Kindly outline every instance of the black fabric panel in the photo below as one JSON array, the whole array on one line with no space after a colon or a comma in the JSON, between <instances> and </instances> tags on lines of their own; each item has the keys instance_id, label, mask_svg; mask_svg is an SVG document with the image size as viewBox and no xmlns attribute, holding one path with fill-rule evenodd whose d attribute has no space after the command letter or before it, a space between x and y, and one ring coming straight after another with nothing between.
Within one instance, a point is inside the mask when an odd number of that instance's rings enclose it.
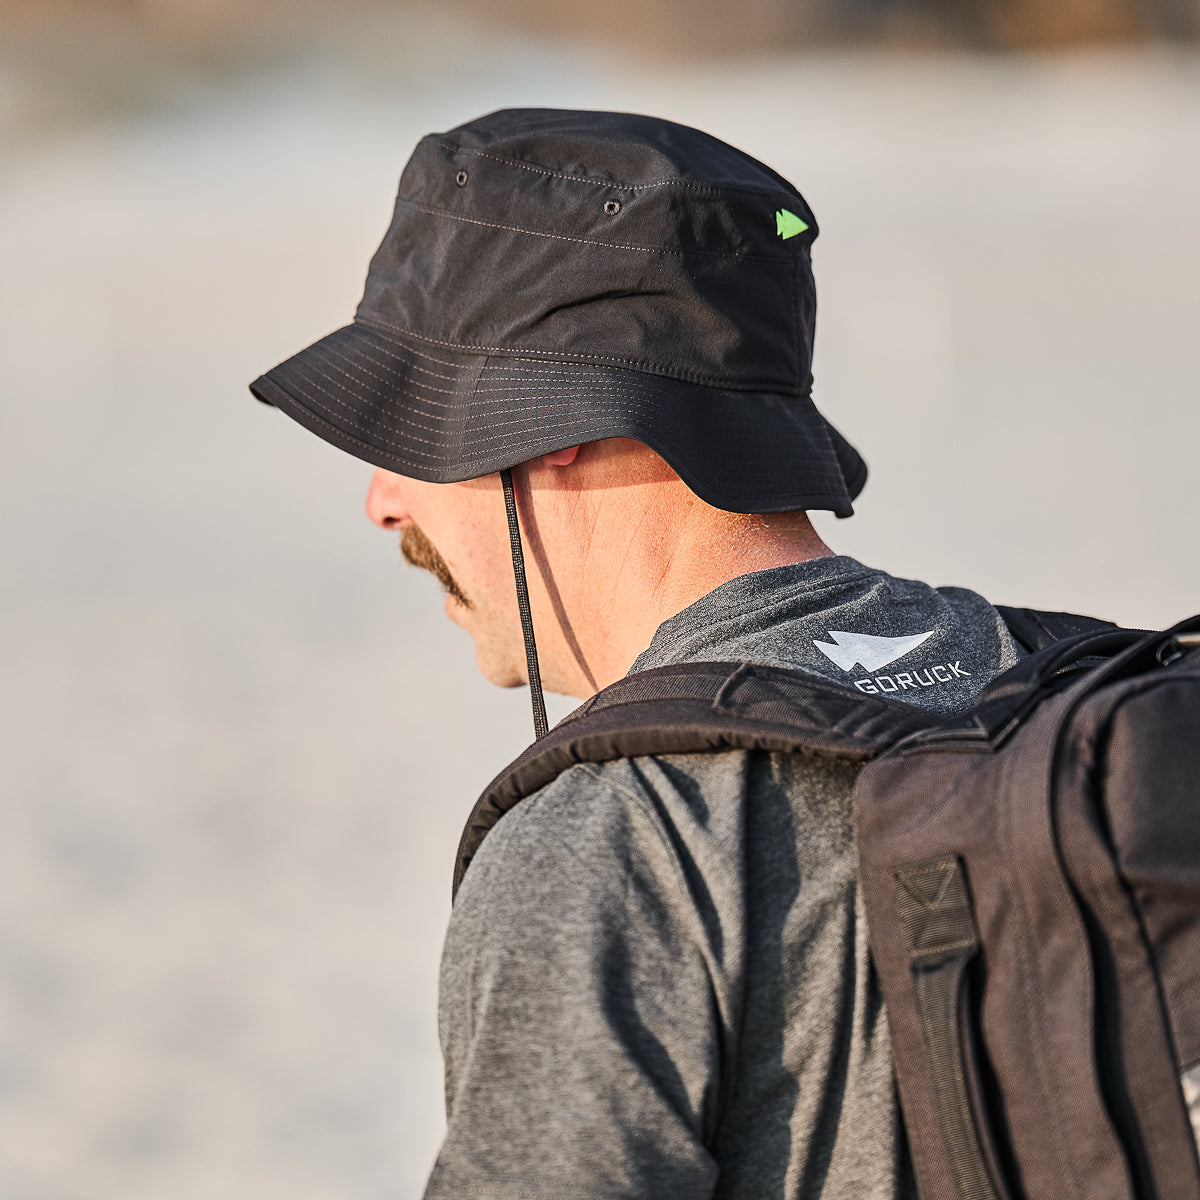
<instances>
[{"instance_id":1,"label":"black fabric panel","mask_svg":"<svg viewBox=\"0 0 1200 1200\"><path fill-rule=\"evenodd\" d=\"M357 319L384 322L447 344L487 346L596 363L613 362L723 386L789 393L808 391L815 311L809 256L817 221L798 191L752 159L699 131L624 114L587 114L583 120L525 110L508 121L492 116L456 132L423 138L401 176L392 224L372 262ZM782 207L801 215L809 229L785 241L777 236L775 212ZM807 296L795 296L798 258ZM575 162L562 170L560 153L569 149ZM724 182L704 184L705 167Z\"/></svg>"},{"instance_id":2,"label":"black fabric panel","mask_svg":"<svg viewBox=\"0 0 1200 1200\"><path fill-rule=\"evenodd\" d=\"M1109 738L1104 809L1123 879L1138 907L1160 971L1180 1072L1200 1062L1200 670L1193 668L1167 684L1131 695L1114 714Z\"/></svg>"},{"instance_id":3,"label":"black fabric panel","mask_svg":"<svg viewBox=\"0 0 1200 1200\"><path fill-rule=\"evenodd\" d=\"M1145 753L1127 765L1147 768L1132 776L1121 770L1133 749L1126 738L1114 737L1126 708L1142 709L1163 691L1177 692L1185 680L1177 670L1153 669L1099 689L1082 704L1064 733L1055 774L1057 827L1062 860L1072 882L1087 931L1095 976L1094 1039L1099 1089L1123 1145L1137 1194L1184 1200L1198 1193L1195 1153L1179 1084L1180 1066L1172 1044L1169 1010L1163 1006L1167 982L1139 903L1122 871L1123 838L1153 846L1159 883L1172 874L1163 843L1192 841L1183 823L1176 824L1176 806L1157 804L1165 777L1178 759L1190 756L1185 743L1178 743L1169 724L1143 728ZM1141 815L1149 830L1118 830L1108 816L1113 811ZM1190 677L1193 720L1200 698L1200 677ZM1192 938L1200 937L1200 907L1192 905Z\"/></svg>"}]
</instances>

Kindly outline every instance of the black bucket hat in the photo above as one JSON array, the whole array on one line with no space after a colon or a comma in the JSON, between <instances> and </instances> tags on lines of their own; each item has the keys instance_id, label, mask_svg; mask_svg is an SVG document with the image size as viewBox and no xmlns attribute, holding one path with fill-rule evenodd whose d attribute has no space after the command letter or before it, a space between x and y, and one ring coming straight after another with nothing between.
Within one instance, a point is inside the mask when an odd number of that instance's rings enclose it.
<instances>
[{"instance_id":1,"label":"black bucket hat","mask_svg":"<svg viewBox=\"0 0 1200 1200\"><path fill-rule=\"evenodd\" d=\"M373 465L432 482L452 482L486 475L567 446L612 437L632 437L658 452L698 496L716 507L744 513L826 509L847 517L868 473L860 456L815 409L810 396L816 304L810 257L817 222L800 192L768 167L708 134L666 121L630 114L535 109L500 111L420 142L402 175L392 223L371 263L355 319L258 378L250 390L326 440Z\"/></svg>"}]
</instances>

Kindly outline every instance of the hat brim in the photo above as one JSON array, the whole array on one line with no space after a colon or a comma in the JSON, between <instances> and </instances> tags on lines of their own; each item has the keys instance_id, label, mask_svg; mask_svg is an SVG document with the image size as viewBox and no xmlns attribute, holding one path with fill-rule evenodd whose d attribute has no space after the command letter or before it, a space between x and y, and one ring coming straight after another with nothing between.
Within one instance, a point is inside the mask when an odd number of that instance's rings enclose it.
<instances>
[{"instance_id":1,"label":"hat brim","mask_svg":"<svg viewBox=\"0 0 1200 1200\"><path fill-rule=\"evenodd\" d=\"M819 414L809 397L716 388L634 369L526 355L466 352L356 321L326 336L252 382L252 393L332 444L373 465L421 480L447 483L480 477L563 447L623 436L643 442L661 455L699 497L716 508L745 513L826 509L847 517L868 473L859 453Z\"/></svg>"}]
</instances>

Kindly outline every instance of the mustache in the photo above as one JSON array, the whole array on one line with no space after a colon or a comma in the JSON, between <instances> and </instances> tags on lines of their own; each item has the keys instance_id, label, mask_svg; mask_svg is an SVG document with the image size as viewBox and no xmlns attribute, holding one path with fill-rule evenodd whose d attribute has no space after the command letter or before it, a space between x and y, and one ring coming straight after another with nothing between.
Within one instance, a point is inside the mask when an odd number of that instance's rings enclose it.
<instances>
[{"instance_id":1,"label":"mustache","mask_svg":"<svg viewBox=\"0 0 1200 1200\"><path fill-rule=\"evenodd\" d=\"M402 531L400 542L401 554L409 564L432 574L451 597L465 608L472 609L473 605L458 584L444 559L422 531L416 525L410 525Z\"/></svg>"}]
</instances>

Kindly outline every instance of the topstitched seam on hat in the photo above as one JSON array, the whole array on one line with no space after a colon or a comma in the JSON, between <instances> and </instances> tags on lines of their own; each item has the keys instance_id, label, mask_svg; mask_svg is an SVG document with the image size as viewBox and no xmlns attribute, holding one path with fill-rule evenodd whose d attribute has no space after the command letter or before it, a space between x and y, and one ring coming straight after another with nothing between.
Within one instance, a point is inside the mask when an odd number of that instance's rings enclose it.
<instances>
[{"instance_id":1,"label":"topstitched seam on hat","mask_svg":"<svg viewBox=\"0 0 1200 1200\"><path fill-rule=\"evenodd\" d=\"M544 389L550 394L569 396L588 394L598 391L622 392L632 396L644 395L643 390L603 377L597 377L593 379L586 378L576 381L567 381L561 384L548 380L531 379L524 382L499 382L494 385L477 385L471 396L514 394L519 395L538 388Z\"/></svg>"},{"instance_id":2,"label":"topstitched seam on hat","mask_svg":"<svg viewBox=\"0 0 1200 1200\"><path fill-rule=\"evenodd\" d=\"M469 217L404 199L398 199L397 204L404 204L431 215L442 216L452 220L528 235L616 250L625 250L651 254L667 254L679 256L692 255L747 261L786 263L790 259L780 256L730 251L644 246L632 244L603 241L531 229Z\"/></svg>"},{"instance_id":3,"label":"topstitched seam on hat","mask_svg":"<svg viewBox=\"0 0 1200 1200\"><path fill-rule=\"evenodd\" d=\"M310 418L334 431L344 440L352 443L368 451L377 453L383 448L347 432L309 408L307 411ZM423 459L436 466L445 467L445 460L443 455L429 453L402 443L393 443L405 449L406 454L396 456L402 463L407 456L408 460ZM329 411L318 405L321 411ZM438 443L428 443L436 446ZM385 449L384 453L391 453Z\"/></svg>"},{"instance_id":4,"label":"topstitched seam on hat","mask_svg":"<svg viewBox=\"0 0 1200 1200\"><path fill-rule=\"evenodd\" d=\"M418 371L424 374L444 381L451 382L462 380L461 366L459 366L459 374L448 374L435 371L414 362L407 362L403 364L406 369ZM369 355L365 347L358 346L355 352L378 366L384 367L395 366L394 361L383 360ZM354 362L353 358L343 355L343 360Z\"/></svg>"},{"instance_id":5,"label":"topstitched seam on hat","mask_svg":"<svg viewBox=\"0 0 1200 1200\"><path fill-rule=\"evenodd\" d=\"M473 390L473 396L494 393L516 393L533 388L538 388L573 394L598 389L612 389L625 391L632 395L641 395L654 388L639 387L633 381L626 381L599 374L574 376L561 373L546 373L543 377L521 372L507 373L507 378L486 379L481 378Z\"/></svg>"},{"instance_id":6,"label":"topstitched seam on hat","mask_svg":"<svg viewBox=\"0 0 1200 1200\"><path fill-rule=\"evenodd\" d=\"M577 425L581 416L586 417L589 412L574 407L573 401L595 397L595 391L590 391L587 396L554 394L523 395L521 399L527 402L515 410L511 398L475 403L471 405L470 416L489 415L489 429L527 427L530 421L541 421L545 412L561 413ZM621 392L615 389L605 389L610 394L605 398L609 405L605 412L619 411L634 416L645 415L644 397ZM631 400L638 403L622 403Z\"/></svg>"},{"instance_id":7,"label":"topstitched seam on hat","mask_svg":"<svg viewBox=\"0 0 1200 1200\"><path fill-rule=\"evenodd\" d=\"M461 369L463 364L441 359L413 347L402 344L402 348L408 352L435 363L457 369ZM390 344L394 344L394 339L389 338L382 330L376 329L368 321L355 319L354 325L365 329L386 341ZM401 326L387 326L400 332L408 333ZM381 319L371 318L381 324L388 324ZM407 336L419 337L415 333ZM445 343L452 346L452 343Z\"/></svg>"},{"instance_id":8,"label":"topstitched seam on hat","mask_svg":"<svg viewBox=\"0 0 1200 1200\"><path fill-rule=\"evenodd\" d=\"M720 389L729 386L730 381L724 378L684 370L665 364L618 355L602 354L587 354L565 351L542 351L527 347L523 354L505 346L474 346L431 337L413 332L374 315L369 320L361 319L356 322L370 329L377 325L405 336L448 348L476 354L499 353L518 361L541 362L547 360L524 357L531 354L543 354L550 360L577 359L588 365L599 365L592 360L607 360L612 362L629 364L628 368L646 373L660 373L666 378L681 382L691 382ZM418 349L404 346L416 354L422 354Z\"/></svg>"},{"instance_id":9,"label":"topstitched seam on hat","mask_svg":"<svg viewBox=\"0 0 1200 1200\"><path fill-rule=\"evenodd\" d=\"M327 418L337 415L336 410L329 408L314 397L309 397L302 403L288 392L289 397L314 419L328 425L346 439L350 440L365 448L378 451L381 447L347 432ZM435 454L408 447L408 443L394 439L382 438L385 446L395 445L409 449L409 453L415 456L426 458L433 462L444 462L444 454ZM430 440L411 435L411 439L444 451L445 443ZM341 407L345 408L349 407L315 383L314 386ZM320 413L326 414L323 418Z\"/></svg>"},{"instance_id":10,"label":"topstitched seam on hat","mask_svg":"<svg viewBox=\"0 0 1200 1200\"><path fill-rule=\"evenodd\" d=\"M526 384L502 384L492 387L477 387L471 395L472 403L481 398L494 396L499 398L488 403L492 404L511 403L514 397L539 395L564 399L585 398L590 395L607 393L623 395L658 405L669 404L676 408L679 402L654 389L644 389L601 378L561 383L543 380L531 380ZM746 412L758 411L759 394L719 393L720 401L731 400L741 411L729 413L730 419L744 425ZM792 414L803 420L810 414Z\"/></svg>"},{"instance_id":11,"label":"topstitched seam on hat","mask_svg":"<svg viewBox=\"0 0 1200 1200\"><path fill-rule=\"evenodd\" d=\"M638 392L625 391L621 388L606 388L601 385L583 392L538 392L534 394L522 389L512 389L516 395L501 396L498 400L481 400L472 402L472 412L478 414L491 411L493 424L503 424L504 413L511 413L515 400L530 404L538 402L556 402L556 407L591 400L599 396L607 396L617 400L641 402L643 407L646 398ZM626 406L626 412L640 412L640 408ZM514 413L515 418L524 414Z\"/></svg>"},{"instance_id":12,"label":"topstitched seam on hat","mask_svg":"<svg viewBox=\"0 0 1200 1200\"><path fill-rule=\"evenodd\" d=\"M380 359L371 355L361 344L355 347L355 354L381 368L395 370L402 366L404 371L417 371L450 382L457 382L462 386L451 390L436 388L424 382L404 376L403 382L443 393L469 397L478 380L478 373L475 379L466 378L461 372L465 370L469 372L474 368L452 363L446 364L456 368L460 373L456 375L449 375L429 370L413 362ZM400 349L407 353L438 362L443 361L401 344ZM357 357L339 354L341 360L356 366L358 361ZM375 375L363 366L364 371L390 386L394 381ZM456 406L446 403L444 407L450 408ZM478 368L480 373L485 368Z\"/></svg>"},{"instance_id":13,"label":"topstitched seam on hat","mask_svg":"<svg viewBox=\"0 0 1200 1200\"><path fill-rule=\"evenodd\" d=\"M439 431L405 416L400 412L390 409L389 414L397 419L393 422L378 421L371 429L375 442L362 442L377 449L395 447L410 453L417 454L436 462L445 462L447 450L452 442L461 444L461 438L444 437L440 440L428 439L403 431L401 426L409 426L431 432ZM307 403L330 416L338 416L336 410L330 408L315 397L309 397ZM334 395L318 385L314 385L330 400L340 408L351 409ZM415 441L434 448L434 453L419 450L409 445L410 441ZM504 437L492 437L487 441L504 442ZM388 436L396 433L400 436Z\"/></svg>"},{"instance_id":14,"label":"topstitched seam on hat","mask_svg":"<svg viewBox=\"0 0 1200 1200\"><path fill-rule=\"evenodd\" d=\"M445 427L453 427L461 424L467 408L464 403L450 403L421 394L420 389L439 392L443 389L432 388L420 380L410 378L387 384L393 398L409 402L409 411L416 405L423 406L418 410L433 419L443 422ZM326 376L321 376L352 397L359 398L360 392ZM469 392L454 393L469 405L471 398ZM352 384L356 382L353 376L341 371ZM388 411L402 411L389 408Z\"/></svg>"},{"instance_id":15,"label":"topstitched seam on hat","mask_svg":"<svg viewBox=\"0 0 1200 1200\"><path fill-rule=\"evenodd\" d=\"M472 406L472 416L479 415L478 410L500 408L499 414L491 413L490 428L527 428L531 420L541 420L544 409L536 413L525 411L513 411L510 400L501 400ZM645 417L647 400L653 404L653 398L636 395L631 396L621 393L614 393L608 398L612 408L606 411L618 410L636 417ZM546 402L569 401L574 398L557 394L539 394L524 397L531 405ZM758 460L751 468L747 468L746 474L763 474L773 469ZM727 419L719 423L727 429L732 426L734 431L745 423L735 418L729 420L726 413ZM778 469L784 473L791 473L795 468L790 464L784 464ZM556 411L562 410L560 404L552 403L545 406ZM638 401L636 405L618 403L626 399ZM510 418L506 421L502 420L505 415ZM810 445L809 449L820 449ZM800 440L808 441L807 437Z\"/></svg>"},{"instance_id":16,"label":"topstitched seam on hat","mask_svg":"<svg viewBox=\"0 0 1200 1200\"><path fill-rule=\"evenodd\" d=\"M529 419L533 414L513 414L523 419L510 421L508 429L492 430L488 435L456 439L461 443L480 448L471 453L463 449L460 455L463 461L479 460L492 453L487 447L512 443L512 429L526 433L530 432ZM388 415L395 418L395 422L378 421L375 427L379 442L386 446L405 447L407 437L434 447L446 448L446 442L433 441L413 434L401 434L400 438L386 436L387 433L400 432L400 426L409 426L431 432L439 432L435 428L405 416L403 411L388 410ZM539 412L536 432L542 435L559 431L575 433L580 429L578 419L571 419L549 424ZM357 416L357 411L315 381L309 380L311 384L337 406ZM619 411L630 417L640 416L643 408L616 404L609 409ZM308 403L331 416L337 413L313 397L308 397ZM334 386L350 395L354 395L335 380L324 377ZM436 414L428 413L431 418Z\"/></svg>"},{"instance_id":17,"label":"topstitched seam on hat","mask_svg":"<svg viewBox=\"0 0 1200 1200\"><path fill-rule=\"evenodd\" d=\"M619 391L632 397L652 396L657 404L664 401L665 391L651 388L643 388L602 377L592 379L586 378L558 382L552 379L539 380L531 379L526 383L504 383L493 386L481 384L474 389L473 396L496 395L519 395L527 393L531 389L539 389L548 394L582 396L599 391ZM710 389L721 399L748 406L777 393Z\"/></svg>"},{"instance_id":18,"label":"topstitched seam on hat","mask_svg":"<svg viewBox=\"0 0 1200 1200\"><path fill-rule=\"evenodd\" d=\"M454 394L469 400L474 396L506 393L515 394L527 402L535 400L572 400L580 398L579 392L530 395L527 386L516 384L502 384L496 387L475 388L473 393L465 391L451 392L411 378L388 379L359 362L339 353L333 346L320 346L320 351L341 359L390 389L400 390L418 388L442 394ZM595 380L572 380L586 386L588 396L600 393L625 396L631 399L643 399L643 393L629 388L623 383L604 376L597 376ZM320 353L315 353L313 359L354 383L359 382L354 375L322 357ZM457 411L462 407L424 397L420 402L433 407ZM511 405L510 397L506 397L489 403L471 405L473 410L486 407ZM321 376L353 396L359 395L326 375ZM378 365L389 365L370 358L364 352L363 357ZM531 381L530 386L549 386L541 381Z\"/></svg>"},{"instance_id":19,"label":"topstitched seam on hat","mask_svg":"<svg viewBox=\"0 0 1200 1200\"><path fill-rule=\"evenodd\" d=\"M316 360L320 365L336 372L355 386L349 387L319 369L315 364L310 366L311 370L349 396L356 399L361 399L361 389L363 385L370 387L364 380L330 362L323 360ZM434 388L417 379L401 379L393 381L382 378L364 367L363 374L370 376L382 384L388 391L393 393L420 388L441 393L443 389ZM462 406L422 396L422 402L431 408L444 409L449 416L441 416L441 420L454 420L453 415L461 411ZM465 397L467 393L453 393ZM439 414L429 412L431 417Z\"/></svg>"},{"instance_id":20,"label":"topstitched seam on hat","mask_svg":"<svg viewBox=\"0 0 1200 1200\"><path fill-rule=\"evenodd\" d=\"M622 376L650 374L655 380L671 385L687 386L693 383L700 383L709 390L750 394L758 396L777 396L787 400L799 394L770 385L752 385L722 377L709 376L692 373L690 379L687 372L661 364L652 364L659 367L662 373L643 371L629 368L609 367L601 363L585 363L578 369L597 371L619 371ZM506 354L504 361L546 366L546 359L527 357L520 354ZM488 362L480 372L490 371L514 373ZM587 378L580 375L563 373L562 378L573 379ZM563 368L574 369L574 364L559 363ZM547 377L554 373L541 372Z\"/></svg>"},{"instance_id":21,"label":"topstitched seam on hat","mask_svg":"<svg viewBox=\"0 0 1200 1200\"><path fill-rule=\"evenodd\" d=\"M347 432L318 413L323 412L334 416L334 411L310 397L308 402L302 404L288 389L282 389L291 400L304 410L309 419L327 427L334 438L359 446L370 452L378 452L382 447ZM384 446L396 446L406 451L407 459L420 458L445 467L445 455L435 455L412 446L408 442L390 438L383 438ZM788 503L800 508L813 508L828 503L831 497L827 491L810 491L788 497ZM726 474L735 479L754 479L761 482L763 474L761 469L750 471L729 470L731 464L725 463ZM573 433L580 427L575 423L542 425L538 432L544 435L560 431ZM485 461L490 453L485 450L462 454L461 459L464 463ZM444 449L444 443L433 442L413 435L408 435L413 440ZM314 385L343 409L349 407L318 385ZM507 442L511 439L501 437L484 438L485 443ZM713 491L713 496L726 495L718 489ZM835 483L834 476L830 474L830 483Z\"/></svg>"},{"instance_id":22,"label":"topstitched seam on hat","mask_svg":"<svg viewBox=\"0 0 1200 1200\"><path fill-rule=\"evenodd\" d=\"M398 412L392 412L397 421L390 423L377 422L372 428L372 435L378 435L377 440L388 446L405 447L412 441L432 448L432 452L423 452L413 448L412 453L424 453L434 461L444 458L448 440L445 436L431 439L403 430L401 426L422 430L429 433L445 432L414 420ZM360 415L354 408L342 401L334 394L314 382L313 386L338 408L331 408L314 396L308 397L308 403L331 418L340 416L338 409L342 409L356 417ZM385 436L390 433L400 435L396 437Z\"/></svg>"},{"instance_id":23,"label":"topstitched seam on hat","mask_svg":"<svg viewBox=\"0 0 1200 1200\"><path fill-rule=\"evenodd\" d=\"M432 441L410 434L401 439L390 437L380 437L377 442L368 442L347 432L317 414L322 412L332 416L336 413L311 396L302 406L312 419L329 426L337 435L370 451L393 446L404 450L410 458L417 457L445 466L445 454L432 454L410 445L408 439L445 450L445 443ZM723 466L726 476L735 480L751 479L761 482L765 473L760 467L752 470L740 470L725 462ZM577 435L580 427L575 421L555 424L540 423L537 432L542 436L559 432ZM819 492L802 493L796 501L798 507L815 507L828 501L828 495ZM494 451L486 448L472 451L464 449L459 458L464 463L476 463L487 461ZM475 440L474 446L490 447L498 443L511 444L511 437L501 435ZM313 384L340 408L350 408L325 389ZM428 428L402 418L404 424L414 425L419 428ZM790 478L791 471L780 473L780 478ZM834 475L829 473L830 484L837 484ZM631 415L637 415L639 410L625 409ZM521 431L531 432L526 425Z\"/></svg>"},{"instance_id":24,"label":"topstitched seam on hat","mask_svg":"<svg viewBox=\"0 0 1200 1200\"><path fill-rule=\"evenodd\" d=\"M335 393L324 387L310 376L306 376L305 381L339 407L345 410L357 419L361 416L361 411L340 399ZM389 415L394 416L398 422L431 433L440 432L437 428L410 418L401 410L389 410ZM357 393L350 390L333 378L322 374L320 378L351 397L357 396ZM443 446L443 442L423 438L413 433L412 438L431 446ZM315 398L310 398L312 403L317 405L329 415L336 415L335 411L319 404ZM426 413L432 419L436 419L436 414ZM393 424L392 429L399 428Z\"/></svg>"},{"instance_id":25,"label":"topstitched seam on hat","mask_svg":"<svg viewBox=\"0 0 1200 1200\"><path fill-rule=\"evenodd\" d=\"M683 381L690 379L695 382L721 386L721 378L681 370L667 365L625 356L601 354L586 354L564 351L548 351L526 350L524 354L543 354L560 360L567 358L583 360L584 365L597 365L590 360L603 359L618 363L627 363L631 369L655 368L663 372L674 372L673 377ZM355 321L369 330L386 337L381 330L373 328L378 325L402 335L468 353L501 353L515 361L541 362L546 361L511 352L511 348L499 346L476 346L439 339L416 333L376 316ZM402 343L403 348L414 354L445 365L454 366L459 364L449 363ZM566 367L573 364L561 363Z\"/></svg>"},{"instance_id":26,"label":"topstitched seam on hat","mask_svg":"<svg viewBox=\"0 0 1200 1200\"><path fill-rule=\"evenodd\" d=\"M397 364L375 358L368 354L365 348L358 347L356 356L352 357L340 352L331 346L323 346L323 350L333 355L342 361L359 368L363 372L388 387L402 386L410 383L438 393L470 396L470 384L460 389L441 389L420 380L413 380L405 375L400 379L390 379L372 370L360 361L364 359L376 366L395 369ZM410 371L414 370L450 381L454 380L454 376L444 376L426 369L415 363L404 363L403 367ZM327 364L353 380L353 376L330 363ZM452 408L457 407L448 403L443 403L441 407Z\"/></svg>"},{"instance_id":27,"label":"topstitched seam on hat","mask_svg":"<svg viewBox=\"0 0 1200 1200\"><path fill-rule=\"evenodd\" d=\"M541 394L526 397L529 403L540 406L538 414L528 413L512 413L507 401L495 402L504 406L499 414L491 413L491 428L526 428L531 419L541 419L541 413L550 408L557 410L563 409L557 401L571 401L573 397ZM619 393L604 397L611 409L617 409L632 416L647 416L646 397L624 395ZM728 437L736 437L738 430L744 426L744 421L731 420L726 417L719 425ZM758 460L752 467L746 468L744 475L769 473L773 468ZM812 445L808 436L797 439L804 445L806 450L820 452L821 447ZM789 463L779 468L780 472L794 473L794 464ZM472 415L477 416L485 415L488 406L484 404L477 407L486 411L477 413L474 406ZM502 420L504 413L511 413L511 419L507 421ZM810 463L805 469L817 469L814 464ZM635 405L621 402L626 400L636 401ZM572 413L572 418L577 419L576 413Z\"/></svg>"},{"instance_id":28,"label":"topstitched seam on hat","mask_svg":"<svg viewBox=\"0 0 1200 1200\"><path fill-rule=\"evenodd\" d=\"M395 423L379 422L375 428L398 432L402 424L431 433L440 432L437 428L415 420L405 414L404 410L388 409L388 415L395 418ZM361 413L309 376L304 380L340 408L357 418ZM472 439L475 445L486 445L510 441L504 433L494 433L490 436ZM557 429L567 430L577 428L577 421L552 425L541 424L539 432L551 432ZM318 373L322 379L347 395L353 397L358 395L332 377ZM308 402L329 415L336 415L336 411L322 404L314 397L309 397ZM404 436L431 446L444 446L445 442L434 441L412 434ZM393 446L405 446L405 441L387 437L380 437L383 444ZM617 406L624 412L632 416L638 415L641 411L640 407ZM423 400L422 403L435 404L439 407L449 407L439 402ZM522 428L527 428L527 421L512 422ZM436 414L426 412L431 419L436 419ZM471 457L483 457L478 453Z\"/></svg>"},{"instance_id":29,"label":"topstitched seam on hat","mask_svg":"<svg viewBox=\"0 0 1200 1200\"><path fill-rule=\"evenodd\" d=\"M598 394L610 394L626 396L632 399L648 398L646 392L609 381L584 382L578 387L553 389L555 385L532 382L527 386L506 384L488 388L476 388L472 399L492 395L502 397L489 403L494 404L512 403L513 397L531 399L538 398L579 399ZM536 398L529 389L543 388Z\"/></svg>"},{"instance_id":30,"label":"topstitched seam on hat","mask_svg":"<svg viewBox=\"0 0 1200 1200\"><path fill-rule=\"evenodd\" d=\"M468 394L460 389L443 389L419 380L404 379L400 380L390 380L355 360L338 355L342 360L358 367L365 374L390 388L409 385L424 388L429 391L449 395L464 396ZM357 382L354 376L333 363L321 358L317 352L313 354L314 359L349 379L353 382ZM457 406L442 402L441 406L449 409ZM337 351L325 346L327 352L337 355ZM357 395L352 391L350 395Z\"/></svg>"},{"instance_id":31,"label":"topstitched seam on hat","mask_svg":"<svg viewBox=\"0 0 1200 1200\"><path fill-rule=\"evenodd\" d=\"M481 370L480 376L481 382L485 375L515 376L535 379L558 378L575 381L585 380L591 377L627 381L632 376L642 377L648 374L626 368L586 363L581 364L548 362L542 359L510 355L500 361L506 364L530 364L513 366L488 363ZM689 381L656 374L651 378L667 385L689 386Z\"/></svg>"},{"instance_id":32,"label":"topstitched seam on hat","mask_svg":"<svg viewBox=\"0 0 1200 1200\"><path fill-rule=\"evenodd\" d=\"M662 179L640 184L619 183L567 174L521 160L469 147L461 146L447 140L439 140L438 144L447 149L488 159L554 178L634 192L669 186L680 187L711 194L719 194L731 191L745 192L749 194L775 197L787 195L789 199L795 199L782 188L756 187L738 184L723 185L684 179Z\"/></svg>"},{"instance_id":33,"label":"topstitched seam on hat","mask_svg":"<svg viewBox=\"0 0 1200 1200\"><path fill-rule=\"evenodd\" d=\"M532 380L538 380L559 378L571 381L585 381L592 378L599 379L618 379L622 376L627 376L631 372L617 368L607 368L600 366L565 364L557 364L564 369L558 370L533 371L526 367L499 367L485 366L479 375L482 383L485 372L489 376L500 376L526 378ZM546 367L554 367L556 364L545 363L540 360L520 360L537 364ZM656 375L656 379L664 378Z\"/></svg>"},{"instance_id":34,"label":"topstitched seam on hat","mask_svg":"<svg viewBox=\"0 0 1200 1200\"><path fill-rule=\"evenodd\" d=\"M546 381L559 379L578 385L587 385L595 381L615 383L635 390L636 386L632 380L625 380L611 374L602 374L603 367L590 368L595 374L585 373L590 369L585 366L576 373L565 371L553 371L535 372L523 369L483 368L491 375L499 375L528 380L531 386L556 386ZM754 398L767 397L779 397L787 400L796 399L792 394L770 387L708 387L708 391ZM689 386L687 381L656 375L651 377L656 384ZM495 390L481 373L480 378L474 389L475 394L485 391ZM501 388L511 386L502 383Z\"/></svg>"},{"instance_id":35,"label":"topstitched seam on hat","mask_svg":"<svg viewBox=\"0 0 1200 1200\"><path fill-rule=\"evenodd\" d=\"M485 376L481 374L474 388L475 392L513 389L522 386L589 386L593 384L606 384L638 390L638 383L619 374L608 374L594 368L580 367L577 373L566 371L554 371L536 372L525 369L497 370ZM660 376L643 377L652 379L658 384ZM679 381L665 380L667 387ZM562 385L552 382L556 380L562 380Z\"/></svg>"}]
</instances>

